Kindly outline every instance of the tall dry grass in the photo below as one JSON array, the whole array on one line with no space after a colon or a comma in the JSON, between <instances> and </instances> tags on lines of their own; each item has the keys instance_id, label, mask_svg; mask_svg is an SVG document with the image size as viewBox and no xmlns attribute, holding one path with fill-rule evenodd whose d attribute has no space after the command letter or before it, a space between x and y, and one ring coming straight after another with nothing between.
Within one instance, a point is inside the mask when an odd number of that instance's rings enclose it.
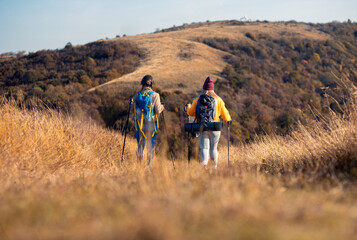
<instances>
[{"instance_id":1,"label":"tall dry grass","mask_svg":"<svg viewBox=\"0 0 357 240\"><path fill-rule=\"evenodd\" d=\"M300 125L298 130L289 135L284 137L275 135L258 139L254 144L242 146L240 151L237 151L237 155L235 158L237 167L243 162L251 167L274 174L281 174L286 175L293 174L307 177L311 180L334 177L349 178L353 178L357 177L357 113L356 105L352 105L353 110L344 120L339 116L333 115L327 124L322 122L316 123L312 126L308 127Z\"/></svg>"},{"instance_id":2,"label":"tall dry grass","mask_svg":"<svg viewBox=\"0 0 357 240\"><path fill-rule=\"evenodd\" d=\"M300 125L298 129L288 136L281 136L273 135L261 138L252 144L242 146L235 159L238 167L242 162L251 167L274 174L287 175L291 178L290 174L303 176L305 180L316 180L324 178L330 179L335 177L344 179L347 178L356 179L357 175L357 88L347 79L340 79L336 77L337 83L347 91L347 101L344 106L340 107L344 109L343 115L338 114L330 110L330 118L324 118L322 115L318 116L321 120L315 122L308 126ZM313 114L319 115L318 112Z\"/></svg>"},{"instance_id":3,"label":"tall dry grass","mask_svg":"<svg viewBox=\"0 0 357 240\"><path fill-rule=\"evenodd\" d=\"M53 110L40 110L30 111L17 108L14 103L3 103L0 110L1 120L0 124L1 152L2 156L1 163L3 167L29 171L52 172L60 170L72 171L86 169L90 169L94 171L109 168L118 164L121 157L118 150L121 147L122 137L116 133L107 130L98 126L92 122L75 120L70 117L62 115ZM129 143L129 148L134 146Z\"/></svg>"},{"instance_id":4,"label":"tall dry grass","mask_svg":"<svg viewBox=\"0 0 357 240\"><path fill-rule=\"evenodd\" d=\"M135 139L128 139L124 164L120 162L123 136L116 132L105 129L87 120L70 118L53 111L19 109L13 103L3 102L0 109L0 239L354 239L357 233L356 142L356 106L352 101L347 116L334 116L326 123L317 123L312 127L302 127L289 137L271 136L263 138L253 144L231 147L232 166L227 168L225 161L227 156L226 147L220 150L220 164L218 170L211 169L204 171L196 160L188 167L185 161L177 160L175 172L169 160L160 156L156 158L153 169L147 169L145 162L139 163L135 160Z\"/></svg>"}]
</instances>

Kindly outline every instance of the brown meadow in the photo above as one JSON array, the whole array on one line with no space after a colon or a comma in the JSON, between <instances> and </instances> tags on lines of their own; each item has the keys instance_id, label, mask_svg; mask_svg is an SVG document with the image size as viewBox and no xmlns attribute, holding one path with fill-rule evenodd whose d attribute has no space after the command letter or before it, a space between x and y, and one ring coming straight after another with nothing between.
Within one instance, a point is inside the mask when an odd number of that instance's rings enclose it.
<instances>
[{"instance_id":1,"label":"brown meadow","mask_svg":"<svg viewBox=\"0 0 357 240\"><path fill-rule=\"evenodd\" d=\"M218 170L203 171L198 161L192 161L189 167L184 159L176 159L176 171L172 167L171 162L159 153L152 169L148 169L145 163L136 162L135 152L136 144L133 138L127 141L125 161L120 163L123 136L117 132L105 129L88 120L76 119L48 110L24 110L4 100L0 108L0 175L1 179L0 194L0 239L7 239L354 239L357 233L357 190L356 186L357 164L357 108L353 103L349 105L349 111L342 117L331 114L331 119L317 123L310 127L303 127L288 136L269 136L258 139L254 143L231 147L231 166L227 167L227 148L220 145L220 161Z\"/></svg>"}]
</instances>

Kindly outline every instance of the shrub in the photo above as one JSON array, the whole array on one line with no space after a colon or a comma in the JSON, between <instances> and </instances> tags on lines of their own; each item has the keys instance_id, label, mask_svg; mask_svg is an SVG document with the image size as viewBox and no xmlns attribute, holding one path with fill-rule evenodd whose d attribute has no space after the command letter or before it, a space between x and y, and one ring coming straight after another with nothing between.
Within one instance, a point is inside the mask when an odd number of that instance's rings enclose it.
<instances>
[{"instance_id":1,"label":"shrub","mask_svg":"<svg viewBox=\"0 0 357 240\"><path fill-rule=\"evenodd\" d=\"M319 79L324 86L329 87L335 87L337 86L336 82L334 78L331 74L332 73L322 73L320 74L319 75Z\"/></svg>"},{"instance_id":2,"label":"shrub","mask_svg":"<svg viewBox=\"0 0 357 240\"><path fill-rule=\"evenodd\" d=\"M21 83L25 84L29 84L34 83L40 80L42 80L43 76L40 71L34 70L30 70L26 72L25 73L21 82Z\"/></svg>"},{"instance_id":3,"label":"shrub","mask_svg":"<svg viewBox=\"0 0 357 240\"><path fill-rule=\"evenodd\" d=\"M86 75L81 75L83 76L80 76L79 82L83 84L87 84L89 86L93 85L92 84L92 82L90 78Z\"/></svg>"},{"instance_id":4,"label":"shrub","mask_svg":"<svg viewBox=\"0 0 357 240\"><path fill-rule=\"evenodd\" d=\"M249 33L247 33L244 35L254 41L257 41L258 40L257 36L253 33L247 32Z\"/></svg>"}]
</instances>

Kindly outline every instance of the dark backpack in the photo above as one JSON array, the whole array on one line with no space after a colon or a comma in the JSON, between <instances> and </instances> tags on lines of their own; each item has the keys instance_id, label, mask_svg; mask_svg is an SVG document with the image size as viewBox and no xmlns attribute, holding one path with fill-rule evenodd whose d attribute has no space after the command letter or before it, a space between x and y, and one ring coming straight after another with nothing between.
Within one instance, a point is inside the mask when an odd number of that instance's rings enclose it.
<instances>
[{"instance_id":1,"label":"dark backpack","mask_svg":"<svg viewBox=\"0 0 357 240\"><path fill-rule=\"evenodd\" d=\"M195 115L197 122L198 123L199 123L205 127L207 127L209 122L214 122L215 110L215 98L212 97L206 94L203 94L199 97L195 111Z\"/></svg>"}]
</instances>

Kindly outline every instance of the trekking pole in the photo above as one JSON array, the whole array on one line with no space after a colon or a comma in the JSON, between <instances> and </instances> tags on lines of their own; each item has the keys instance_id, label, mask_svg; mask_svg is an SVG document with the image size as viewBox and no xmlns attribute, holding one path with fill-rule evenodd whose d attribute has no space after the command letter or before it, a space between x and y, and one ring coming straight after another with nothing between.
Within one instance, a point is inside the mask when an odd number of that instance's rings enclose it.
<instances>
[{"instance_id":1,"label":"trekking pole","mask_svg":"<svg viewBox=\"0 0 357 240\"><path fill-rule=\"evenodd\" d=\"M230 164L229 153L231 152L229 151L230 145L230 124L231 123L227 122L227 132L228 146L228 167Z\"/></svg>"},{"instance_id":2,"label":"trekking pole","mask_svg":"<svg viewBox=\"0 0 357 240\"><path fill-rule=\"evenodd\" d=\"M131 97L129 101L128 111L126 123L124 127L124 137L123 146L122 153L121 162L125 161L124 160L124 155L125 147L126 137L128 132L128 128L130 113L131 106L133 102L133 100Z\"/></svg>"},{"instance_id":3,"label":"trekking pole","mask_svg":"<svg viewBox=\"0 0 357 240\"><path fill-rule=\"evenodd\" d=\"M183 112L180 107L179 109L178 107L179 115L180 122L181 136L181 140L183 151L183 158L185 155L185 141L186 143L185 139L184 124L183 122L185 121L184 119Z\"/></svg>"},{"instance_id":4,"label":"trekking pole","mask_svg":"<svg viewBox=\"0 0 357 240\"><path fill-rule=\"evenodd\" d=\"M187 157L188 165L190 165L190 158L191 156L190 149L191 151L190 146L191 148L190 143L191 145L190 140L191 142L190 136L190 132L188 132L187 135L187 145L188 143L187 150Z\"/></svg>"},{"instance_id":5,"label":"trekking pole","mask_svg":"<svg viewBox=\"0 0 357 240\"><path fill-rule=\"evenodd\" d=\"M187 162L189 166L190 164L190 160L192 155L192 151L191 136L192 133L188 132L187 133L187 145L188 143L187 150ZM187 122L190 123L190 117L191 116L187 115Z\"/></svg>"},{"instance_id":6,"label":"trekking pole","mask_svg":"<svg viewBox=\"0 0 357 240\"><path fill-rule=\"evenodd\" d=\"M190 140L190 132L187 132L187 159L188 165L190 165L191 149L190 150L191 145ZM186 113L187 117L187 123L190 123L190 117L187 113L187 108L189 104L190 103L187 103L184 108L184 112Z\"/></svg>"},{"instance_id":7,"label":"trekking pole","mask_svg":"<svg viewBox=\"0 0 357 240\"><path fill-rule=\"evenodd\" d=\"M164 114L164 112L162 112L162 118L164 127L164 131L166 136L167 143L168 142L168 138L166 126ZM176 170L175 165L174 159L173 156L172 150L170 150L171 158L173 166L173 169Z\"/></svg>"}]
</instances>

